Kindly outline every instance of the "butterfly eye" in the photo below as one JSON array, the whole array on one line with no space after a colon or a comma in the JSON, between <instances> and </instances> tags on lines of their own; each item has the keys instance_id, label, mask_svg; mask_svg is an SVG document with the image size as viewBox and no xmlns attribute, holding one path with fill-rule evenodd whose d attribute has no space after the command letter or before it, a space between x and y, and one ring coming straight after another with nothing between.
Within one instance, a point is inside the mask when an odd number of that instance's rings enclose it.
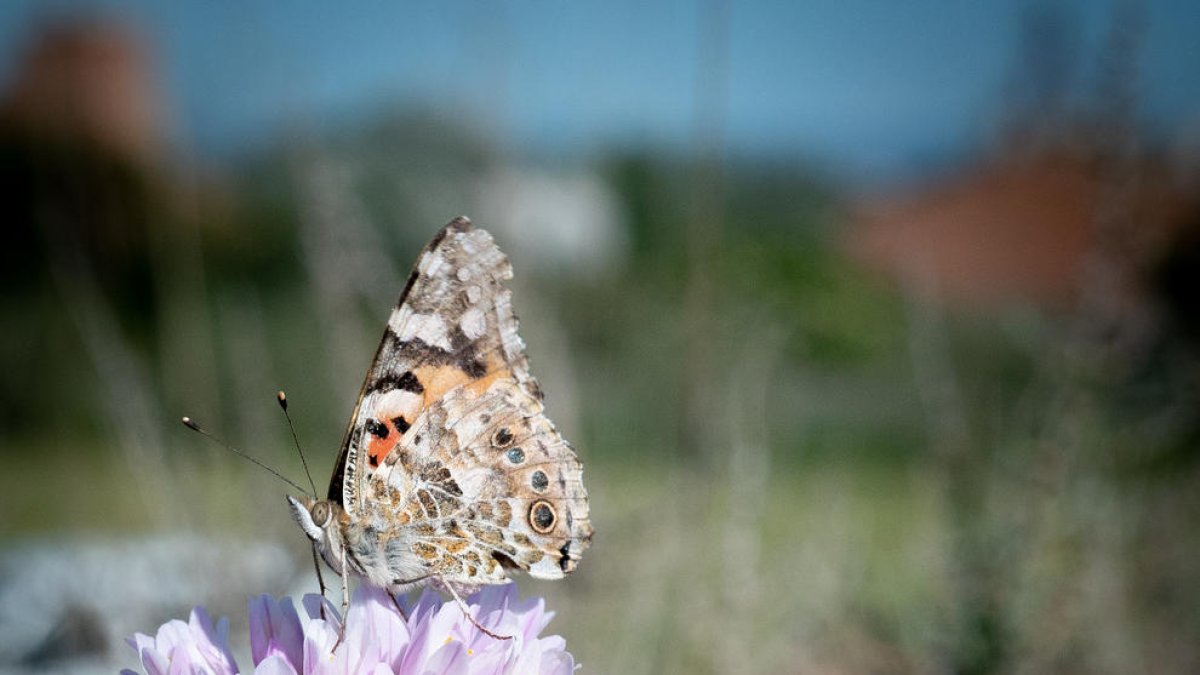
<instances>
[{"instance_id":1,"label":"butterfly eye","mask_svg":"<svg viewBox=\"0 0 1200 675\"><path fill-rule=\"evenodd\" d=\"M328 503L324 501L318 501L310 508L310 513L315 524L322 528L326 526L331 517L332 513Z\"/></svg>"},{"instance_id":2,"label":"butterfly eye","mask_svg":"<svg viewBox=\"0 0 1200 675\"><path fill-rule=\"evenodd\" d=\"M514 437L510 430L506 427L502 427L495 431L492 438L492 442L495 447L502 448L506 447L514 441Z\"/></svg>"}]
</instances>

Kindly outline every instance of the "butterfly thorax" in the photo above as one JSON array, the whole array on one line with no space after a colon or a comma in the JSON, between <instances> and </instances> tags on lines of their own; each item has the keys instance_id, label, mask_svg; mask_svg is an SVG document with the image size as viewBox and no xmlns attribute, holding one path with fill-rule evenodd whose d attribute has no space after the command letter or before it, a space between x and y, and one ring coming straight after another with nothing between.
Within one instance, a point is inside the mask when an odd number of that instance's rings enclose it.
<instances>
[{"instance_id":1,"label":"butterfly thorax","mask_svg":"<svg viewBox=\"0 0 1200 675\"><path fill-rule=\"evenodd\" d=\"M426 579L428 572L423 562L412 554L414 535L412 528L390 524L377 519L352 520L338 504L332 501L288 497L289 501L297 521L327 564L339 574L349 573L363 578L375 585L399 591L408 589Z\"/></svg>"}]
</instances>

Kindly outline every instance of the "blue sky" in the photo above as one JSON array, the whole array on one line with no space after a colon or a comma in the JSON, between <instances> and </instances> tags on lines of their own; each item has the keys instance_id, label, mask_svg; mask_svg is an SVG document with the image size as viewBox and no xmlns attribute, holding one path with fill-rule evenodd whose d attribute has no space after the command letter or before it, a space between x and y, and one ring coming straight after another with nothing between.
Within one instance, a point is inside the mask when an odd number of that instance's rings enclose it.
<instances>
[{"instance_id":1,"label":"blue sky","mask_svg":"<svg viewBox=\"0 0 1200 675\"><path fill-rule=\"evenodd\" d=\"M311 124L358 114L385 103L411 103L469 119L500 137L513 151L587 153L615 144L643 142L686 148L692 131L701 51L699 2L578 1L574 2L363 2L350 11L333 9L333 3L232 1L150 2L107 0L9 0L0 6L0 78L9 72L29 26L40 16L99 9L130 17L152 36L180 142L190 151L214 157L254 143L291 124ZM730 4L728 84L723 115L729 149L736 154L810 158L852 173L890 175L978 144L995 118L1014 56L1020 11L1032 2L958 2L947 0L845 0L825 3L735 1ZM1145 119L1161 129L1198 128L1200 119L1200 4L1192 0L1152 0L1145 3L1147 20L1142 68ZM1112 2L1063 1L1042 3L1063 8L1078 21L1084 74L1108 27Z\"/></svg>"}]
</instances>

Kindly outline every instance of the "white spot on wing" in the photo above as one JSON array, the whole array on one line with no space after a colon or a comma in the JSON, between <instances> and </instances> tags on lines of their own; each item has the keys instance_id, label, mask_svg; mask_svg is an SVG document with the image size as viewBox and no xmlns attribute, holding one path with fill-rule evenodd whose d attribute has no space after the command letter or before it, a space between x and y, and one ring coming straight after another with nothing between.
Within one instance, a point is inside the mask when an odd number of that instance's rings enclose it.
<instances>
[{"instance_id":1,"label":"white spot on wing","mask_svg":"<svg viewBox=\"0 0 1200 675\"><path fill-rule=\"evenodd\" d=\"M395 314L396 320L394 326L391 321L389 324L402 342L410 341L415 338L421 340L427 344L437 346L450 352L451 348L446 323L441 317L431 314L413 314L405 308Z\"/></svg>"},{"instance_id":2,"label":"white spot on wing","mask_svg":"<svg viewBox=\"0 0 1200 675\"><path fill-rule=\"evenodd\" d=\"M418 262L417 269L421 273L432 277L438 275L441 268L445 265L445 261L441 254L436 251L430 251L421 257Z\"/></svg>"},{"instance_id":3,"label":"white spot on wing","mask_svg":"<svg viewBox=\"0 0 1200 675\"><path fill-rule=\"evenodd\" d=\"M524 348L524 344L517 332L516 325L512 310L510 292L497 293L495 300L495 312L501 336L501 342L505 355L509 361L514 360L522 355Z\"/></svg>"},{"instance_id":4,"label":"white spot on wing","mask_svg":"<svg viewBox=\"0 0 1200 675\"><path fill-rule=\"evenodd\" d=\"M478 444L479 439L483 438L488 430L488 427L480 421L477 415L471 414L462 416L464 417L453 426L453 433L456 435L459 447L471 447Z\"/></svg>"},{"instance_id":5,"label":"white spot on wing","mask_svg":"<svg viewBox=\"0 0 1200 675\"><path fill-rule=\"evenodd\" d=\"M385 392L379 392L368 394L364 399L362 409L365 414L373 417L378 412L385 411L390 418L398 415L402 415L411 422L416 416L423 400L423 396L404 390L395 389Z\"/></svg>"},{"instance_id":6,"label":"white spot on wing","mask_svg":"<svg viewBox=\"0 0 1200 675\"><path fill-rule=\"evenodd\" d=\"M486 321L484 312L479 307L470 307L462 316L460 323L460 327L468 339L475 340L482 336L486 330Z\"/></svg>"},{"instance_id":7,"label":"white spot on wing","mask_svg":"<svg viewBox=\"0 0 1200 675\"><path fill-rule=\"evenodd\" d=\"M458 240L463 251L470 256L474 256L490 248L494 247L490 234L483 230L473 230L465 234Z\"/></svg>"},{"instance_id":8,"label":"white spot on wing","mask_svg":"<svg viewBox=\"0 0 1200 675\"><path fill-rule=\"evenodd\" d=\"M494 480L491 472L482 467L477 467L462 472L456 476L456 481L463 493L465 499L474 499L484 492L487 485Z\"/></svg>"},{"instance_id":9,"label":"white spot on wing","mask_svg":"<svg viewBox=\"0 0 1200 675\"><path fill-rule=\"evenodd\" d=\"M564 575L555 557L546 554L542 559L529 568L529 574L535 578L546 579L561 579Z\"/></svg>"},{"instance_id":10,"label":"white spot on wing","mask_svg":"<svg viewBox=\"0 0 1200 675\"><path fill-rule=\"evenodd\" d=\"M412 312L408 306L404 306L394 311L389 315L388 325L391 330L398 335L400 334L402 327L411 316Z\"/></svg>"}]
</instances>

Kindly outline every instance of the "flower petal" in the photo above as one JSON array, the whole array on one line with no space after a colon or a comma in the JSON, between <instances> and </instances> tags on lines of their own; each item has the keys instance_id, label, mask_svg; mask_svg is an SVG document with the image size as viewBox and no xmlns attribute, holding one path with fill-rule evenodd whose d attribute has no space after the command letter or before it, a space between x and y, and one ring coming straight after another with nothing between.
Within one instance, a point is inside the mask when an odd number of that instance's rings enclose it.
<instances>
[{"instance_id":1,"label":"flower petal","mask_svg":"<svg viewBox=\"0 0 1200 675\"><path fill-rule=\"evenodd\" d=\"M165 655L164 655L155 648L150 647L139 650L139 659L143 667L148 675L166 675L169 668L169 662Z\"/></svg>"},{"instance_id":2,"label":"flower petal","mask_svg":"<svg viewBox=\"0 0 1200 675\"><path fill-rule=\"evenodd\" d=\"M447 644L438 649L431 657L420 672L424 675L466 675L468 671L468 656L466 647L460 642L455 641Z\"/></svg>"},{"instance_id":3,"label":"flower petal","mask_svg":"<svg viewBox=\"0 0 1200 675\"><path fill-rule=\"evenodd\" d=\"M547 675L569 675L575 671L576 667L573 657L570 653L560 648L556 650L543 652L541 656L541 662L537 672Z\"/></svg>"},{"instance_id":4,"label":"flower petal","mask_svg":"<svg viewBox=\"0 0 1200 675\"><path fill-rule=\"evenodd\" d=\"M136 634L126 639L126 643L130 645L135 651L139 651L144 648L154 648L155 644L154 638L151 637L142 633L136 633Z\"/></svg>"},{"instance_id":5,"label":"flower petal","mask_svg":"<svg viewBox=\"0 0 1200 675\"><path fill-rule=\"evenodd\" d=\"M257 665L254 671L255 675L298 675L297 670L287 660L282 654L272 654Z\"/></svg>"},{"instance_id":6,"label":"flower petal","mask_svg":"<svg viewBox=\"0 0 1200 675\"><path fill-rule=\"evenodd\" d=\"M338 629L326 621L315 619L306 625L303 658L303 672L307 674L316 672L327 662L332 661L332 649L338 638Z\"/></svg>"},{"instance_id":7,"label":"flower petal","mask_svg":"<svg viewBox=\"0 0 1200 675\"><path fill-rule=\"evenodd\" d=\"M394 665L398 663L410 641L410 634L408 626L398 612L388 592L378 588L362 585L358 590L353 604L364 609L359 619L367 630L361 636L375 648L379 661Z\"/></svg>"},{"instance_id":8,"label":"flower petal","mask_svg":"<svg viewBox=\"0 0 1200 675\"><path fill-rule=\"evenodd\" d=\"M304 648L304 631L290 597L277 601L265 594L256 598L252 598L249 603L250 631L252 658L256 665L272 654L281 653L294 667L301 668Z\"/></svg>"},{"instance_id":9,"label":"flower petal","mask_svg":"<svg viewBox=\"0 0 1200 675\"><path fill-rule=\"evenodd\" d=\"M340 614L337 609L328 599L318 594L309 593L302 598L302 605L305 616L301 617L303 624L305 618L310 620L319 619L328 621L332 621L339 625L341 620ZM324 616L322 616L321 609L324 609Z\"/></svg>"},{"instance_id":10,"label":"flower petal","mask_svg":"<svg viewBox=\"0 0 1200 675\"><path fill-rule=\"evenodd\" d=\"M211 619L203 607L196 607L192 612L189 618L189 623L194 645L203 659L215 673L233 674L237 672L237 667L228 642L228 633L229 627L228 620L224 617L219 620L215 629Z\"/></svg>"},{"instance_id":11,"label":"flower petal","mask_svg":"<svg viewBox=\"0 0 1200 675\"><path fill-rule=\"evenodd\" d=\"M177 619L169 621L161 626L155 636L155 649L162 654L169 654L178 646L191 641L189 624Z\"/></svg>"}]
</instances>

